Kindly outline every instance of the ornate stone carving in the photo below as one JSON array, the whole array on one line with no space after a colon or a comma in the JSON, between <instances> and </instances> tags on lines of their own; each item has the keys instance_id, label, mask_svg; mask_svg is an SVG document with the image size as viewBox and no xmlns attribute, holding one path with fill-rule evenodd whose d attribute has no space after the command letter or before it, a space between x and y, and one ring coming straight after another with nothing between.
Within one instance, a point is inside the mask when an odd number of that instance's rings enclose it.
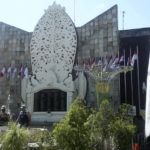
<instances>
[{"instance_id":1,"label":"ornate stone carving","mask_svg":"<svg viewBox=\"0 0 150 150\"><path fill-rule=\"evenodd\" d=\"M32 67L33 75L35 75L37 79L43 82L51 83L52 82L63 83L64 84L69 77L72 81L72 76L70 77L71 72L73 67L76 50L77 42L77 38L75 28L73 23L70 18L66 13L64 8L63 8L59 5L54 4L48 8L45 12L45 13L39 21L34 30L31 41L31 63ZM67 83L69 82L68 80Z\"/></svg>"}]
</instances>

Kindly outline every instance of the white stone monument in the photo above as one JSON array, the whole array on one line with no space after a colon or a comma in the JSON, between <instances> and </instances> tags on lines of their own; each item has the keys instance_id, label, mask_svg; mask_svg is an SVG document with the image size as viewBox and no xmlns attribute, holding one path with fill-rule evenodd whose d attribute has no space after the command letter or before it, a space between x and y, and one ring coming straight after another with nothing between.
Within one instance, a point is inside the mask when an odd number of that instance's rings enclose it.
<instances>
[{"instance_id":1,"label":"white stone monument","mask_svg":"<svg viewBox=\"0 0 150 150\"><path fill-rule=\"evenodd\" d=\"M77 41L76 31L73 23L69 16L66 14L65 9L55 3L47 9L37 24L34 30L31 41L30 49L31 57L31 61L32 71L33 75L28 78L30 79L23 79L22 84L22 97L26 104L27 108L30 112L32 116L32 122L57 122L61 120L69 109L73 101L74 85L72 79L72 70L76 53ZM49 113L46 111L34 112L34 95L38 92L45 89L55 89L60 90L66 92L67 96L66 111L52 111Z\"/></svg>"}]
</instances>

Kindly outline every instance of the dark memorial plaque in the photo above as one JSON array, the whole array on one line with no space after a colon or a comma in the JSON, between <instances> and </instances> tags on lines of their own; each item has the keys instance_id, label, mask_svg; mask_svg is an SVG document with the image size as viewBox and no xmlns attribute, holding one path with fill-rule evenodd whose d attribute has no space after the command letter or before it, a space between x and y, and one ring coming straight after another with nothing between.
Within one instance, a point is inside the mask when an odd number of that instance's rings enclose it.
<instances>
[{"instance_id":1,"label":"dark memorial plaque","mask_svg":"<svg viewBox=\"0 0 150 150\"><path fill-rule=\"evenodd\" d=\"M46 89L41 91L40 91L34 94L34 112L43 112L60 111L66 111L67 99L67 93L63 91L55 89Z\"/></svg>"}]
</instances>

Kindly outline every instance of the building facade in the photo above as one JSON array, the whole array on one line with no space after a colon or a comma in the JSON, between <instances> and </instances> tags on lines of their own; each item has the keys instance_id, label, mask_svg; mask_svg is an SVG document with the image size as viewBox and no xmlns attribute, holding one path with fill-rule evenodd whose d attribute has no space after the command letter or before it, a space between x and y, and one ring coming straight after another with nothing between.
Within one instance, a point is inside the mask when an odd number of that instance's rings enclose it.
<instances>
[{"instance_id":1,"label":"building facade","mask_svg":"<svg viewBox=\"0 0 150 150\"><path fill-rule=\"evenodd\" d=\"M4 104L8 105L8 103L15 104L12 109L19 109L20 103L25 103L32 116L33 122L56 122L63 118L66 113L69 109L72 102L79 93L86 102L88 106L92 106L97 107L95 81L88 77L85 73L83 77L80 72L78 78L72 70L73 64L75 66L77 59L80 65L84 61L87 65L90 57L91 61L95 57L97 63L100 57L110 57L111 55L115 56L118 51L121 54L124 50L126 63L131 49L131 56L138 45L139 52L139 87L137 84L138 79L137 74L136 63L132 72L133 89L131 93L131 72L126 73L126 87L125 84L124 72L111 81L109 95L111 98L114 108L120 104L125 102L137 106L137 114L140 114L140 110L145 108L145 92L143 86L146 82L147 71L150 41L150 33L149 29L128 30L120 31L118 29L118 11L116 5L109 9L107 11L93 19L81 27L74 27L73 23L62 7L55 5L49 7L46 12L36 25L34 32L28 32L6 24L1 22L0 23L0 49L1 53L0 58L0 68L7 67L7 72L10 65L12 66L11 74L0 77L0 105ZM21 65L25 68L28 64L29 74L29 78L25 79L23 71L21 77L14 76L14 68L17 67L18 73ZM62 20L53 15L52 11L55 11ZM67 53L67 47L71 52ZM137 93L140 86L140 94ZM70 23L70 27L66 25ZM66 42L66 40L71 42Z\"/></svg>"}]
</instances>

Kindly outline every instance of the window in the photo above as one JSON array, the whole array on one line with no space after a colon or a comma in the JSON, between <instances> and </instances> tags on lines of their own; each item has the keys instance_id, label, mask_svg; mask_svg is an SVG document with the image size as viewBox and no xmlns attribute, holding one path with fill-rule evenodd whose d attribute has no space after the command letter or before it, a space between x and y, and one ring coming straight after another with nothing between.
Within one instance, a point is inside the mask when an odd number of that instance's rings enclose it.
<instances>
[{"instance_id":1,"label":"window","mask_svg":"<svg viewBox=\"0 0 150 150\"><path fill-rule=\"evenodd\" d=\"M40 91L34 94L34 112L44 112L61 111L66 111L67 93L63 91L55 89L47 89Z\"/></svg>"}]
</instances>

